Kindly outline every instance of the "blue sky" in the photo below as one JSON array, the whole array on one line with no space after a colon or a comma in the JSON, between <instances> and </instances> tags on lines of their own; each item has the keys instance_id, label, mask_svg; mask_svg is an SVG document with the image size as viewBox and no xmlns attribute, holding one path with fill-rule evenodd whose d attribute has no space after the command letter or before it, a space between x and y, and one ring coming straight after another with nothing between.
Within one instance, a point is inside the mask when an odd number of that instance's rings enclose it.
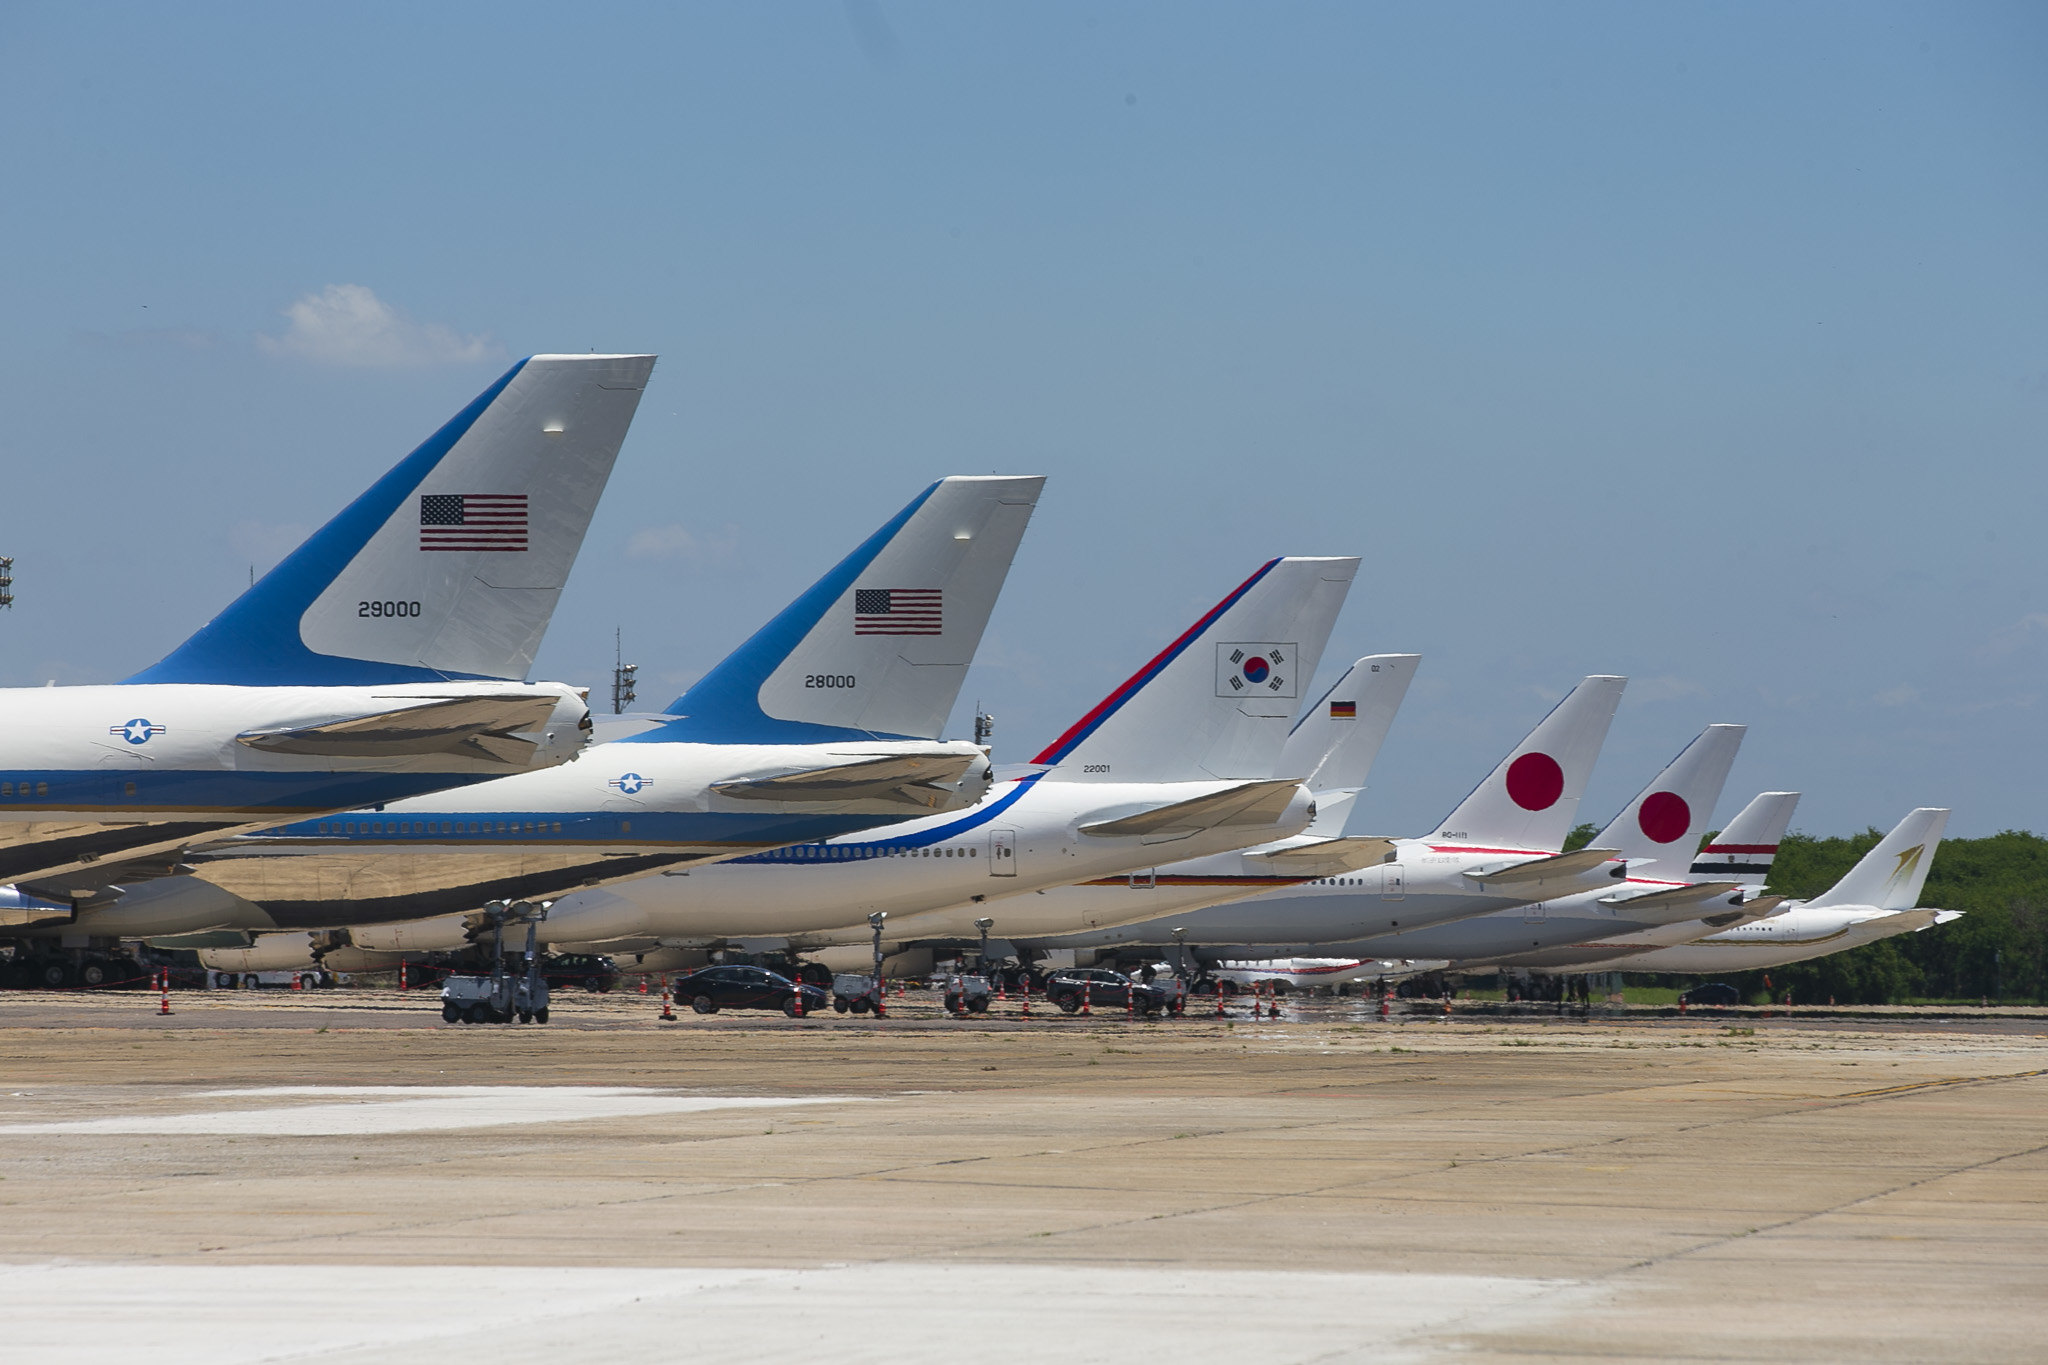
<instances>
[{"instance_id":1,"label":"blue sky","mask_svg":"<svg viewBox=\"0 0 2048 1365\"><path fill-rule=\"evenodd\" d=\"M948 472L1044 472L1052 478L966 693L999 714L999 758L1024 758L1269 555L1359 553L1366 560L1325 669L1376 649L1426 655L1353 829L1420 833L1583 673L1633 676L1584 814L1603 820L1707 722L1752 726L1721 812L1766 787L1807 792L1797 825L1820 833L1889 825L1914 804L1954 805L1956 833L2048 827L2048 551L2048 9L2026 4L786 5L0 6L0 471L0 552L17 556L20 604L0 619L0 683L112 681L154 661L522 353L649 349L663 356L537 670L602 686L617 625L660 705L931 479Z\"/></svg>"}]
</instances>

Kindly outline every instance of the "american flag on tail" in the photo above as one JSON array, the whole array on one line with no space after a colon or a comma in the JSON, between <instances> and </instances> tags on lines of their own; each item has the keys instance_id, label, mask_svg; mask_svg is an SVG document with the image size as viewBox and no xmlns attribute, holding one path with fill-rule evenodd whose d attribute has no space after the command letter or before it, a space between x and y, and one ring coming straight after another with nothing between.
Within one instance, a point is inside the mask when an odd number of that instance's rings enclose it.
<instances>
[{"instance_id":1,"label":"american flag on tail","mask_svg":"<svg viewBox=\"0 0 2048 1365\"><path fill-rule=\"evenodd\" d=\"M420 550L425 551L526 551L528 547L528 496L524 494L438 494L420 496Z\"/></svg>"},{"instance_id":2,"label":"american flag on tail","mask_svg":"<svg viewBox=\"0 0 2048 1365\"><path fill-rule=\"evenodd\" d=\"M942 611L942 593L940 589L858 588L855 592L855 635L939 635L943 634Z\"/></svg>"}]
</instances>

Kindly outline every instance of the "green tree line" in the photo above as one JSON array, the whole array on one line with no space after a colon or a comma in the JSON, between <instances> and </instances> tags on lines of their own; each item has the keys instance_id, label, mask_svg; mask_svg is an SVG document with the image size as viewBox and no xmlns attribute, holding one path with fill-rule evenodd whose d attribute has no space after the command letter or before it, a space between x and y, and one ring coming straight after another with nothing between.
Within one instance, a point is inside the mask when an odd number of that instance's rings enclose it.
<instances>
[{"instance_id":1,"label":"green tree line","mask_svg":"<svg viewBox=\"0 0 2048 1365\"><path fill-rule=\"evenodd\" d=\"M1915 999L1979 1000L2048 1004L2048 839L2030 832L2010 830L1979 839L1945 839L1938 847L1919 905L1966 912L1961 919L1803 962L1725 977L1741 991L1761 998L1768 977L1770 994L1807 1003L1899 1003ZM1883 838L1883 831L1872 828L1854 836L1822 838L1795 832L1782 839L1768 884L1771 893L1808 900L1829 888ZM1596 831L1590 824L1574 831L1573 847L1584 846ZM1657 984L1693 984L1693 977L1658 976Z\"/></svg>"}]
</instances>

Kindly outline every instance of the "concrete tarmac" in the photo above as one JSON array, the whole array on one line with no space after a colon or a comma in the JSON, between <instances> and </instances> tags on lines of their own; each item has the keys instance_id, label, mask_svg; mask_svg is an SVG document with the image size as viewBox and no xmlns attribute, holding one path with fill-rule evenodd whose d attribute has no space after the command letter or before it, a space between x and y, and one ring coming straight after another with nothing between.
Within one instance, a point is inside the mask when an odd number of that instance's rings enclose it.
<instances>
[{"instance_id":1,"label":"concrete tarmac","mask_svg":"<svg viewBox=\"0 0 2048 1365\"><path fill-rule=\"evenodd\" d=\"M653 998L562 996L550 1026L441 1026L429 995L181 993L167 1019L142 995L0 995L0 1260L9 1263L9 1360L370 1361L404 1350L517 1361L730 1356L950 1362L1016 1353L1079 1360L2040 1361L2048 1347L2048 1020L2037 1013L1757 1019L1413 1015L1383 1023L1351 1001L1290 1009L1287 1018L1129 1022L1120 1015L951 1022L914 994L888 1022L725 1014L661 1024Z\"/></svg>"}]
</instances>

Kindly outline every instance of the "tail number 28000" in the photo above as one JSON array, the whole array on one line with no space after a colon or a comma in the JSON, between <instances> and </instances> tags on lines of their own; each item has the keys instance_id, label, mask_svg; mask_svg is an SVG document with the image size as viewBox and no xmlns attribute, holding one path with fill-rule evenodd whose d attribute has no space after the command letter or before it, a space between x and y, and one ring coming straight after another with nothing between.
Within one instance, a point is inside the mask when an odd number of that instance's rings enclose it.
<instances>
[{"instance_id":1,"label":"tail number 28000","mask_svg":"<svg viewBox=\"0 0 2048 1365\"><path fill-rule=\"evenodd\" d=\"M815 674L806 676L804 686L810 688L852 689L857 686L856 677L851 675Z\"/></svg>"}]
</instances>

